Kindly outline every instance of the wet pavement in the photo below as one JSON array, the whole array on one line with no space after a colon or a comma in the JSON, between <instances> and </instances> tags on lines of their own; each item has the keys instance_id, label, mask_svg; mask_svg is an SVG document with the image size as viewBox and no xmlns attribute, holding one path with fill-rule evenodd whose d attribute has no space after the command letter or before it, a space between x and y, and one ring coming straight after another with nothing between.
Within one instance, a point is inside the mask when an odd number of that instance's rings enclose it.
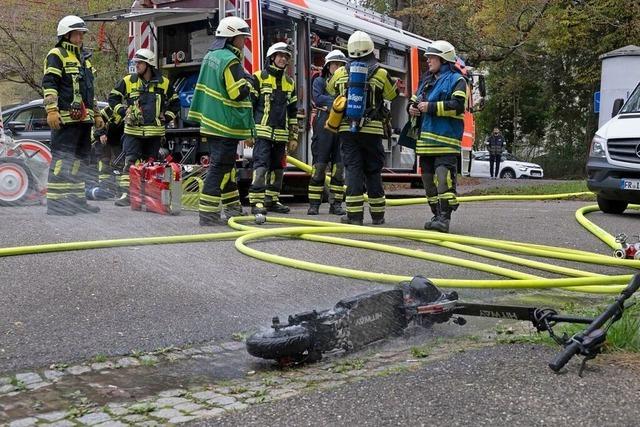
<instances>
[{"instance_id":1,"label":"wet pavement","mask_svg":"<svg viewBox=\"0 0 640 427\"><path fill-rule=\"evenodd\" d=\"M466 358L446 348L479 346L478 354L466 362L480 374L491 377L482 361L495 355L482 347L495 345L495 321L471 322L467 326L439 325L437 330L404 340L392 340L351 356L359 361L347 365L340 354L325 363L290 372L276 370L272 364L258 361L245 353L241 344L233 340L270 323L271 316L332 307L339 299L388 285L317 274L265 263L237 253L231 241L205 243L119 248L1 258L0 310L0 424L23 419L13 426L50 423L62 425L113 423L146 425L191 422L243 409L241 413L223 418L231 425L251 424L263 416L264 425L307 425L312 419L302 406L319 396L309 405L331 405L323 401L326 391L318 393L318 384L325 383L348 394L367 389L372 396L358 395L363 408L360 413L346 406L333 406L334 415L353 414L352 424L395 424L394 419L375 416L384 408L375 401L377 386L398 398L384 410L393 415L396 404L408 398L395 389L408 381L420 388L417 378L434 374L428 368L435 356L413 361L411 347L427 345L447 357ZM47 218L41 206L0 208L2 246L139 236L170 235L228 231L226 227L199 228L193 211L173 218L114 207L111 202L100 202L102 214L69 218ZM454 216L453 233L525 241L607 253L609 249L577 224L572 215L578 207L593 203L573 201L499 202L464 204ZM252 247L284 255L366 270L440 277L479 279L498 276L431 262L300 241L275 239L253 243ZM577 297L561 291L526 291L460 290L465 300L512 301L592 304L602 297ZM511 369L536 370L541 385L550 373L546 368L546 347L525 356L516 346L501 346L497 352L506 354L498 366L506 370L494 383L508 381ZM423 206L388 209L388 226L421 229L426 215ZM589 217L608 231L636 234L637 213L614 216L595 213ZM291 417L282 423L268 414L270 407L283 398L292 406ZM407 415L396 414L398 424L418 416L420 400L408 400ZM605 273L626 271L560 261L564 265ZM307 219L305 204L292 204L292 216ZM636 375L626 367L618 371L604 372L611 377ZM395 238L371 237L373 241L397 245ZM469 378L470 371L454 371L459 382ZM342 424L328 412L322 424ZM466 411L451 423L467 426ZM424 249L423 243L403 242L403 247ZM398 193L416 196L422 191L402 189ZM336 217L324 213L316 219L336 221ZM429 246L427 250L445 254L452 251ZM450 387L444 395L454 400L456 390ZM511 393L523 400L527 396L510 387ZM467 187L492 186L493 182L480 182ZM510 405L506 412L524 410ZM487 408L494 420L503 419ZM454 340L446 345L439 342L442 338ZM610 417L624 425L627 419ZM484 403L478 394L473 404ZM558 414L541 420L558 420ZM375 352L394 356L377 357ZM287 376L308 378L296 381Z\"/></svg>"}]
</instances>

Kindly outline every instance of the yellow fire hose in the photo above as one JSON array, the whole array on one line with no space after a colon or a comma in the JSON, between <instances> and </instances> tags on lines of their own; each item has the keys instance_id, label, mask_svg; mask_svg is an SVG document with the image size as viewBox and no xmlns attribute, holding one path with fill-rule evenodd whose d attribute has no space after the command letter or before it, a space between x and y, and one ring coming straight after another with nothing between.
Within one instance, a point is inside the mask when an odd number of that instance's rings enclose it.
<instances>
[{"instance_id":1,"label":"yellow fire hose","mask_svg":"<svg viewBox=\"0 0 640 427\"><path fill-rule=\"evenodd\" d=\"M382 252L472 269L501 276L507 279L480 280L432 278L435 284L442 287L477 288L563 288L567 290L595 293L618 293L631 278L631 274L619 275L605 275L552 264L521 257L513 254L559 259L567 261L634 269L640 269L640 261L616 258L612 256L573 249L511 241L447 234L430 231L357 226L292 218L267 217L267 224L287 226L274 228L250 226L243 224L255 220L252 216L230 218L228 225L238 231L192 235L148 237L48 244L5 248L0 248L0 257L42 253L159 244L190 243L235 239L235 246L242 253L261 260L299 269L358 279L392 283L408 280L413 276L407 276L358 270L303 261L257 250L248 246L248 242L269 238L297 238L319 243L345 246ZM494 265L448 255L442 255L419 249L410 249L385 243L380 243L334 236L337 234L365 235L408 240L426 245L434 245L461 252L568 277L548 278ZM599 210L597 206L586 206L576 211L576 218L580 224L613 249L621 247L614 237L587 219L584 214ZM543 195L509 196L474 196L457 198L462 203L468 202L498 200L542 200L567 198L591 193L587 192ZM402 206L426 203L426 198L387 200L387 206ZM310 173L311 167L289 156L288 162ZM640 209L632 204L629 208Z\"/></svg>"}]
</instances>

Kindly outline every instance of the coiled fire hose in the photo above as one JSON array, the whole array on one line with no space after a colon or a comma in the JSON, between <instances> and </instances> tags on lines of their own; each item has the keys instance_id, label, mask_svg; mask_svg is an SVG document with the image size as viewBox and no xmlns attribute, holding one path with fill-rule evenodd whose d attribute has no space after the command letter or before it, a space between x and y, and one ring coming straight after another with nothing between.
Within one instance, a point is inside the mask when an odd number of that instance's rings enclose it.
<instances>
[{"instance_id":1,"label":"coiled fire hose","mask_svg":"<svg viewBox=\"0 0 640 427\"><path fill-rule=\"evenodd\" d=\"M572 249L519 242L440 233L431 231L359 226L292 218L266 217L267 224L281 226L276 228L250 226L246 224L254 220L253 216L233 217L227 224L237 231L189 235L150 237L59 243L0 248L0 257L56 252L145 245L205 242L220 240L235 240L235 246L241 253L264 261L315 272L378 282L395 283L411 279L413 274L405 276L378 272L365 271L310 262L268 253L249 247L247 243L269 238L297 238L312 242L352 247L405 256L472 269L501 276L507 279L483 279L479 280L440 278L430 278L437 286L463 288L561 288L574 291L596 293L619 293L630 280L632 273L621 275L607 275L580 270L525 258L519 255L525 255L607 266L640 269L640 261ZM383 236L388 238L405 239L446 248L566 277L548 278L511 269L457 257L352 238L336 237L336 233L363 236ZM507 195L458 197L461 203L498 200L543 200L569 198L591 193L586 192L545 195ZM576 213L576 218L581 225L612 248L619 248L620 244L608 233L587 219L584 214L599 210L595 205L582 207ZM426 198L387 200L387 205L392 207L426 203ZM311 167L289 156L288 162L309 173ZM640 209L636 204L628 208Z\"/></svg>"}]
</instances>

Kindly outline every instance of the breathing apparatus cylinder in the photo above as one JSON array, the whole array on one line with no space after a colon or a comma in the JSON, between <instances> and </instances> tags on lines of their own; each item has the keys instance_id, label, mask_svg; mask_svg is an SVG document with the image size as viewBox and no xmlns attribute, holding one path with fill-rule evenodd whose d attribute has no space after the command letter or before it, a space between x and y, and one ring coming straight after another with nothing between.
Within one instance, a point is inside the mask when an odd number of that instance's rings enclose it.
<instances>
[{"instance_id":1,"label":"breathing apparatus cylinder","mask_svg":"<svg viewBox=\"0 0 640 427\"><path fill-rule=\"evenodd\" d=\"M348 91L347 100L346 115L350 122L350 131L356 133L361 126L363 121L366 103L366 87L368 72L368 68L365 62L353 61L350 65L349 72Z\"/></svg>"}]
</instances>

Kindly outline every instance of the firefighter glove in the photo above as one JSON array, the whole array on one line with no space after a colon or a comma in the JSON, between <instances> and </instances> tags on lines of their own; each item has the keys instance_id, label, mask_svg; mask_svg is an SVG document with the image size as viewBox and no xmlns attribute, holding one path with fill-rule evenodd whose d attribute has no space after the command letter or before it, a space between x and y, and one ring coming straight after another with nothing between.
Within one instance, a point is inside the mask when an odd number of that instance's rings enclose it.
<instances>
[{"instance_id":1,"label":"firefighter glove","mask_svg":"<svg viewBox=\"0 0 640 427\"><path fill-rule=\"evenodd\" d=\"M47 116L47 122L50 128L55 130L60 129L61 125L61 116L58 110L57 109L53 109L48 111Z\"/></svg>"},{"instance_id":2,"label":"firefighter glove","mask_svg":"<svg viewBox=\"0 0 640 427\"><path fill-rule=\"evenodd\" d=\"M298 141L294 139L293 139L289 141L288 144L287 148L289 153L292 153L297 149L298 145Z\"/></svg>"},{"instance_id":3,"label":"firefighter glove","mask_svg":"<svg viewBox=\"0 0 640 427\"><path fill-rule=\"evenodd\" d=\"M103 129L105 125L105 123L102 117L98 114L94 117L94 125L96 129Z\"/></svg>"}]
</instances>

